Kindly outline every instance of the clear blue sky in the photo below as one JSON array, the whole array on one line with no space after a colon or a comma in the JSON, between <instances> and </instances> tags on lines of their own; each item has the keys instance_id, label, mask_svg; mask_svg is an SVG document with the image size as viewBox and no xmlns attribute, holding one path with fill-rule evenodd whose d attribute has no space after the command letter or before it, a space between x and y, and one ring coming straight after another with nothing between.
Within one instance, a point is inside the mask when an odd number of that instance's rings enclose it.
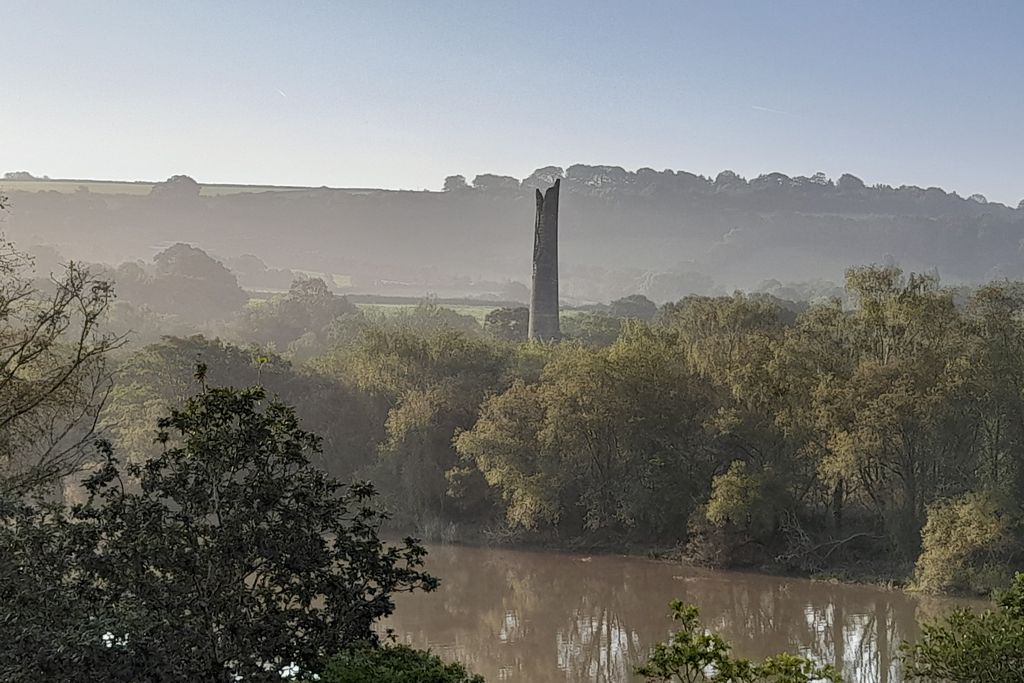
<instances>
[{"instance_id":1,"label":"clear blue sky","mask_svg":"<svg viewBox=\"0 0 1024 683\"><path fill-rule=\"evenodd\" d=\"M304 2L0 0L0 171L23 169L56 177L157 179L184 172L201 181L439 189L445 174L493 172L523 177L539 165L588 163L682 169L709 175L728 168L748 177L775 170L795 174L852 172L870 183L934 185L1014 204L1024 197L1024 2L650 2L634 1L460 2Z\"/></svg>"}]
</instances>

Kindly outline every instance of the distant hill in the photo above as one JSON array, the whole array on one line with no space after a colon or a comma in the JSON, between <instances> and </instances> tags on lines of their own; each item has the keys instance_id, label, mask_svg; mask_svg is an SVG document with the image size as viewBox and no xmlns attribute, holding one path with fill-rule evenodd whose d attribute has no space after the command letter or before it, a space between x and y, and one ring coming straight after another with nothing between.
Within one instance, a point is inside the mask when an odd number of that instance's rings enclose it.
<instances>
[{"instance_id":1,"label":"distant hill","mask_svg":"<svg viewBox=\"0 0 1024 683\"><path fill-rule=\"evenodd\" d=\"M541 168L525 180L485 174L468 183L458 175L446 179L444 192L217 185L202 185L182 176L160 184L50 180L0 180L12 206L0 228L20 243L55 244L65 255L106 262L149 257L170 242L187 241L224 258L253 253L273 267L311 270L347 276L356 292L479 294L509 281L529 281L535 189L563 177L561 248L565 296L582 300L606 300L637 291L663 302L686 294L755 287L762 281L840 280L844 268L855 263L895 261L912 270L936 269L945 280L968 281L994 277L1024 277L1024 210L933 188L868 186L849 173L834 181L822 175L792 178L776 172L748 180L726 170L713 179L683 172L578 165Z\"/></svg>"},{"instance_id":2,"label":"distant hill","mask_svg":"<svg viewBox=\"0 0 1024 683\"><path fill-rule=\"evenodd\" d=\"M85 190L98 194L115 194L148 195L159 181L130 181L79 179L61 179L26 177L6 177L21 175L8 173L0 181L0 186L8 192L48 192L73 193ZM200 192L201 196L217 196L229 194L251 193L273 191L311 190L316 188L301 186L286 186L202 183ZM368 189L352 189L351 192L363 192L374 191Z\"/></svg>"}]
</instances>

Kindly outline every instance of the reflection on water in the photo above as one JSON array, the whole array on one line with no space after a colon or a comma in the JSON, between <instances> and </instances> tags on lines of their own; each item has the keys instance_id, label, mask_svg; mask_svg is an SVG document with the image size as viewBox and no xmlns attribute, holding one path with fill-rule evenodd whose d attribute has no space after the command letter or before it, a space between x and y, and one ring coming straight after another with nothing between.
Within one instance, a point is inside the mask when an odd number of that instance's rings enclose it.
<instances>
[{"instance_id":1,"label":"reflection on water","mask_svg":"<svg viewBox=\"0 0 1024 683\"><path fill-rule=\"evenodd\" d=\"M901 678L895 656L902 641L917 637L916 621L948 611L955 603L947 600L929 600L878 589L740 573L709 571L635 558L444 546L431 548L427 568L443 582L436 593L399 596L397 613L386 623L401 641L463 662L490 681L537 683L579 681L614 683L637 680L631 673L653 643L664 640L673 629L666 607L673 598L699 605L704 622L732 642L740 655L759 657L787 650L839 665L848 683L897 683Z\"/></svg>"}]
</instances>

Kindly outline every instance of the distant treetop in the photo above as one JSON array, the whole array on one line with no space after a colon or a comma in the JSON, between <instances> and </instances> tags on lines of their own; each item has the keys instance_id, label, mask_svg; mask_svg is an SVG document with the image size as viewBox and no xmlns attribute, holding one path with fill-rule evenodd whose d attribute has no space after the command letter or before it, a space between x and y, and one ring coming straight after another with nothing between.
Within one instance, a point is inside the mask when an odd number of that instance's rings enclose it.
<instances>
[{"instance_id":1,"label":"distant treetop","mask_svg":"<svg viewBox=\"0 0 1024 683\"><path fill-rule=\"evenodd\" d=\"M5 180L13 180L17 181L32 180L49 180L49 176L36 176L27 171L13 171L4 173L3 178Z\"/></svg>"},{"instance_id":2,"label":"distant treetop","mask_svg":"<svg viewBox=\"0 0 1024 683\"><path fill-rule=\"evenodd\" d=\"M443 187L443 191L448 192L466 189L469 187L464 176L462 175L453 175L445 178Z\"/></svg>"},{"instance_id":3,"label":"distant treetop","mask_svg":"<svg viewBox=\"0 0 1024 683\"><path fill-rule=\"evenodd\" d=\"M154 184L150 191L150 195L163 197L174 198L197 197L200 193L201 187L192 177L185 175L175 175L170 177L164 182Z\"/></svg>"},{"instance_id":4,"label":"distant treetop","mask_svg":"<svg viewBox=\"0 0 1024 683\"><path fill-rule=\"evenodd\" d=\"M845 172L836 181L819 171L808 176L791 176L778 172L765 173L749 181L733 170L724 170L712 178L670 169L660 171L646 167L631 171L618 166L575 164L564 169L558 166L540 167L521 181L515 177L492 174L477 174L472 183L472 189L488 192L531 192L536 188L549 187L557 179L563 180L568 192L599 195L620 194L649 195L653 193L664 196L679 192L731 196L763 191L797 195L806 198L835 196L895 199L914 202L928 202L933 208L944 201L962 206L967 202L987 205L988 201L981 193L965 198L937 187L924 188L906 185L895 188L886 184L867 185L857 176ZM469 188L463 176L453 175L445 178L444 187L446 191ZM1018 207L1024 206L1024 199Z\"/></svg>"},{"instance_id":5,"label":"distant treetop","mask_svg":"<svg viewBox=\"0 0 1024 683\"><path fill-rule=\"evenodd\" d=\"M475 177L473 181L474 188L478 189L494 191L500 191L515 190L519 189L520 183L518 179L508 176L504 176L492 174L482 174Z\"/></svg>"},{"instance_id":6,"label":"distant treetop","mask_svg":"<svg viewBox=\"0 0 1024 683\"><path fill-rule=\"evenodd\" d=\"M536 170L521 182L524 189L545 188L549 187L554 184L555 180L565 179L565 172L561 167L553 166L546 166Z\"/></svg>"}]
</instances>

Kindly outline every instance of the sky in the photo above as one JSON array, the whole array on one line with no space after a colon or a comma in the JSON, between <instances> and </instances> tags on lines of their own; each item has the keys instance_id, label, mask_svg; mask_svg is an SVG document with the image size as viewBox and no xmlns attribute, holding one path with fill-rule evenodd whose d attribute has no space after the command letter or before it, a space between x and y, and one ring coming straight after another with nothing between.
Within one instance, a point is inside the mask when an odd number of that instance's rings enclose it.
<instances>
[{"instance_id":1,"label":"sky","mask_svg":"<svg viewBox=\"0 0 1024 683\"><path fill-rule=\"evenodd\" d=\"M777 171L793 175L852 173L870 183L937 186L1014 205L1024 197L1024 2L843 2L521 1L342 2L164 1L0 0L0 171L23 170L54 177L157 180L183 172L202 182L439 189L446 175L494 172L522 178L539 166L581 163L683 170L712 176L727 168L747 177Z\"/></svg>"}]
</instances>

